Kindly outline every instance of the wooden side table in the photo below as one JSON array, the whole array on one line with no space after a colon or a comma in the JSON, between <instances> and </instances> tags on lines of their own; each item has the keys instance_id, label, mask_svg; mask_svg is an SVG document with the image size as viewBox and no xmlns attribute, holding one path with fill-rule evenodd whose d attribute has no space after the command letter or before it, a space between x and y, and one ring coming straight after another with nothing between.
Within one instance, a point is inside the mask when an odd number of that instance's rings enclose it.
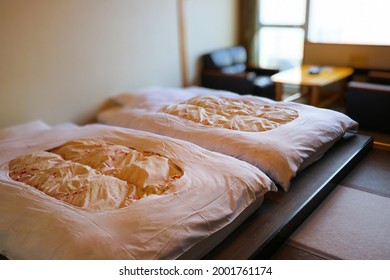
<instances>
[{"instance_id":1,"label":"wooden side table","mask_svg":"<svg viewBox=\"0 0 390 280\"><path fill-rule=\"evenodd\" d=\"M317 74L309 74L310 65L302 65L302 66L280 72L270 77L275 84L275 99L278 101L282 101L283 91L283 84L297 85L301 87L307 87L309 95L310 105L321 107L325 107L333 103L341 97L340 93L332 96L320 103L319 101L320 87L322 87L333 83L340 82L341 86L341 91L345 92L348 77L353 74L353 68L347 67L320 67L320 72Z\"/></svg>"}]
</instances>

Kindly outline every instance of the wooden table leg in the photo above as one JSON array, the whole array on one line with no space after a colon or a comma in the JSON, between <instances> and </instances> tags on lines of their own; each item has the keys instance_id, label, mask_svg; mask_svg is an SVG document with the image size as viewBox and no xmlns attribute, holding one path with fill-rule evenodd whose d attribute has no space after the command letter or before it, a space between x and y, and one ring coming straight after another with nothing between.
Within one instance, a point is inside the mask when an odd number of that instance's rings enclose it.
<instances>
[{"instance_id":1,"label":"wooden table leg","mask_svg":"<svg viewBox=\"0 0 390 280\"><path fill-rule=\"evenodd\" d=\"M317 86L313 86L309 88L310 94L310 105L314 106L318 106L319 102L319 87Z\"/></svg>"},{"instance_id":2,"label":"wooden table leg","mask_svg":"<svg viewBox=\"0 0 390 280\"><path fill-rule=\"evenodd\" d=\"M340 97L341 103L344 107L345 105L345 96L346 92L348 89L348 77L346 78L341 81L340 82L340 88L341 92Z\"/></svg>"},{"instance_id":3,"label":"wooden table leg","mask_svg":"<svg viewBox=\"0 0 390 280\"><path fill-rule=\"evenodd\" d=\"M275 83L275 100L278 101L282 101L283 97L283 84L281 83Z\"/></svg>"}]
</instances>

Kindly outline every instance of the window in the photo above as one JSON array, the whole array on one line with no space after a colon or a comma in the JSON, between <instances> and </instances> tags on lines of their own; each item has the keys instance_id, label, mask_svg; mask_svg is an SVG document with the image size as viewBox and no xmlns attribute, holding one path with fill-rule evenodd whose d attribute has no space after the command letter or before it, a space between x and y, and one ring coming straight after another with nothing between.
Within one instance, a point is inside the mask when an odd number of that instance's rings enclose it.
<instances>
[{"instance_id":1,"label":"window","mask_svg":"<svg viewBox=\"0 0 390 280\"><path fill-rule=\"evenodd\" d=\"M390 25L390 0L267 0L259 0L259 28L258 32L259 54L259 66L266 68L287 69L301 64L303 57L303 48L305 39L313 43L381 45L390 46L390 34L388 29Z\"/></svg>"},{"instance_id":2,"label":"window","mask_svg":"<svg viewBox=\"0 0 390 280\"><path fill-rule=\"evenodd\" d=\"M259 19L260 23L259 34L259 62L260 66L266 68L287 69L301 64L303 53L303 47L305 35L306 9L306 0L259 0Z\"/></svg>"},{"instance_id":3,"label":"window","mask_svg":"<svg viewBox=\"0 0 390 280\"><path fill-rule=\"evenodd\" d=\"M321 0L311 0L310 3L308 32L308 40L315 43L331 43L354 44L379 45L390 45L390 34L388 29L390 25L390 0L329 0L325 1Z\"/></svg>"}]
</instances>

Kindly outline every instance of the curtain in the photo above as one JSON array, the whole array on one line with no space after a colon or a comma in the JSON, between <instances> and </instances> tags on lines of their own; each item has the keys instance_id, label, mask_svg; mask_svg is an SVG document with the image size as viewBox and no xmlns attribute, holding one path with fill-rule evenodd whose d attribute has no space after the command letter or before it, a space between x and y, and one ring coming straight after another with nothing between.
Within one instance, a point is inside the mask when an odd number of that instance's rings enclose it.
<instances>
[{"instance_id":1,"label":"curtain","mask_svg":"<svg viewBox=\"0 0 390 280\"><path fill-rule=\"evenodd\" d=\"M248 51L248 63L253 66L258 66L259 62L258 57L259 57L258 52L259 47L258 40L259 16L259 0L239 0L239 36L238 35L239 44L243 45Z\"/></svg>"}]
</instances>

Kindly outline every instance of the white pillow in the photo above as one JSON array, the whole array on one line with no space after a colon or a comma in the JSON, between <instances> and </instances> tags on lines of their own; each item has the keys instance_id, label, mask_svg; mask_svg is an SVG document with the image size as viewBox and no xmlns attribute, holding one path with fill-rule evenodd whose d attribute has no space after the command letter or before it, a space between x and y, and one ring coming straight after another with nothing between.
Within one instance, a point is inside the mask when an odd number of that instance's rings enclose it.
<instances>
[{"instance_id":1,"label":"white pillow","mask_svg":"<svg viewBox=\"0 0 390 280\"><path fill-rule=\"evenodd\" d=\"M44 122L40 120L36 120L28 122L0 129L0 141L11 140L15 139L13 138L18 138L23 137L31 133L44 130L51 129L50 125L49 125Z\"/></svg>"}]
</instances>

